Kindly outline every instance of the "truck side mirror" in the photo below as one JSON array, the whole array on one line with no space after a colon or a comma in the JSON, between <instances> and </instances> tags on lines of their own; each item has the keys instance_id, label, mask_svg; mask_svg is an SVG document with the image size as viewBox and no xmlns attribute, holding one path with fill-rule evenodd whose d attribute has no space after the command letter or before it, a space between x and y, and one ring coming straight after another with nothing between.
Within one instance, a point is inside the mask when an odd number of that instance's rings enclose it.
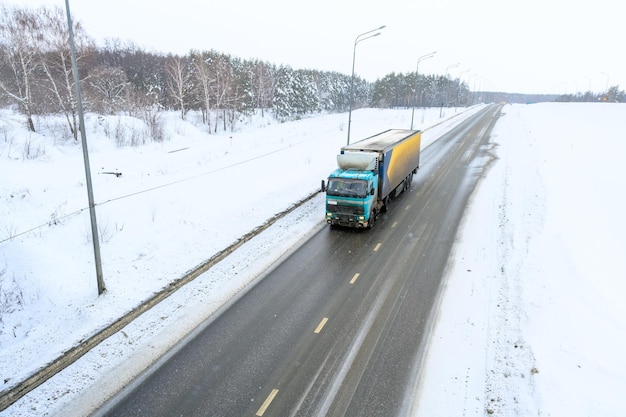
<instances>
[{"instance_id":1,"label":"truck side mirror","mask_svg":"<svg viewBox=\"0 0 626 417\"><path fill-rule=\"evenodd\" d=\"M324 180L322 180L321 183L321 191L324 192L326 191L326 184Z\"/></svg>"}]
</instances>

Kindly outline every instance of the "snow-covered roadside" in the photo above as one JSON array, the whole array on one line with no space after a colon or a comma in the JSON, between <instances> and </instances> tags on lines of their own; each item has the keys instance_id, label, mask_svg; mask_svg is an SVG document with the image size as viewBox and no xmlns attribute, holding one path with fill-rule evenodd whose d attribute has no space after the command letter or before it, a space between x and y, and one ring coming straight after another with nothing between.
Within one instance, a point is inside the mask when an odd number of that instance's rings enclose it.
<instances>
[{"instance_id":1,"label":"snow-covered roadside","mask_svg":"<svg viewBox=\"0 0 626 417\"><path fill-rule=\"evenodd\" d=\"M536 236L542 222L545 191L538 189L528 190L528 186L541 184L532 163L537 157L518 134L519 125L509 124L512 106L503 109L505 121L496 125L492 132L490 156L497 158L479 184L471 201L459 233L459 240L450 259L450 268L429 350L416 403L417 409L416 416L483 416L491 413L504 416L524 416L537 415L533 371L535 365L530 348L524 344L520 320L524 311L520 301L519 272L528 251L526 236ZM536 206L525 217L522 213L530 204ZM520 177L519 164L524 168ZM511 130L503 133L503 126ZM529 191L534 197L529 201Z\"/></svg>"},{"instance_id":2,"label":"snow-covered roadside","mask_svg":"<svg viewBox=\"0 0 626 417\"><path fill-rule=\"evenodd\" d=\"M626 391L626 308L621 298L626 294L626 279L620 263L624 249L626 199L620 191L626 189L626 171L621 160L626 147L622 137L626 127L626 106L622 104L547 104L505 106L503 117L494 129L492 139L498 159L478 187L461 230L449 274L415 406L415 416L442 417L453 416L625 416L626 407L621 395Z\"/></svg>"},{"instance_id":3,"label":"snow-covered roadside","mask_svg":"<svg viewBox=\"0 0 626 417\"><path fill-rule=\"evenodd\" d=\"M215 316L251 288L275 262L295 249L311 233L326 225L320 222L324 213L324 196L320 194L244 245L223 261L134 321L122 330L99 345L75 363L15 405L15 415L88 416L121 388L127 385L152 363L164 355L176 345L191 337L210 323L210 318ZM22 414L25 409L30 412Z\"/></svg>"},{"instance_id":4,"label":"snow-covered roadside","mask_svg":"<svg viewBox=\"0 0 626 417\"><path fill-rule=\"evenodd\" d=\"M96 141L92 166L123 171L125 176L145 186L172 182L195 175L206 175L206 166L210 166L211 181L225 185L220 191L232 212L221 211L207 220L207 197L195 193L198 184L136 198L130 211L116 202L98 209L99 217L112 228L102 251L114 268L105 266L108 293L93 302L94 282L82 283L77 292L75 277L91 277L93 268L88 261L71 267L72 273L54 263L55 256L47 256L43 265L58 267L47 270L49 281L56 282L60 288L35 288L43 302L28 301L41 308L17 314L28 321L21 323L9 315L3 334L2 356L13 360L2 362L2 375L9 375L13 382L55 357L56 353L97 329L121 311L131 308L164 285L163 279L169 275L177 276L202 260L201 256L226 246L237 237L288 206L304 194L312 191L334 166L334 155L346 141L342 127L345 115L332 115L240 133L233 138L211 137L207 155L207 144L183 138L169 144L167 154L160 146L126 151L108 148L105 143ZM2 413L7 416L67 414L68 403L73 416L101 401L153 359L161 355L179 339L244 288L323 219L323 202L319 196L237 252L243 259L225 261L151 311ZM353 141L391 127L408 126L412 111L359 110L353 114ZM39 253L46 256L52 242L58 258L67 257L67 248L79 249L83 259L89 259L89 245L87 241L77 248L66 236L75 234L80 222L66 220L33 238L35 248L47 244ZM423 148L480 107L462 113L447 109L448 117L441 123L438 108L417 112L418 128L424 129ZM99 201L133 191L133 183L117 182L115 177L97 176ZM55 177L48 185L24 185L26 202L37 191L37 198L56 198L62 186ZM168 152L188 147L194 151L195 164L190 166L184 152ZM192 127L180 122L175 131L196 134ZM40 264L20 271L38 276ZM286 182L284 170L302 175ZM14 340L6 329L18 329L17 343L9 344ZM17 258L9 257L6 265L14 269ZM59 293L69 289L76 299ZM227 220L234 217L241 219L235 226ZM19 246L10 246L11 250L25 251ZM66 163L61 155L53 158ZM245 169L229 169L243 165ZM62 300L58 307L53 300ZM41 182L40 175L33 184Z\"/></svg>"}]
</instances>

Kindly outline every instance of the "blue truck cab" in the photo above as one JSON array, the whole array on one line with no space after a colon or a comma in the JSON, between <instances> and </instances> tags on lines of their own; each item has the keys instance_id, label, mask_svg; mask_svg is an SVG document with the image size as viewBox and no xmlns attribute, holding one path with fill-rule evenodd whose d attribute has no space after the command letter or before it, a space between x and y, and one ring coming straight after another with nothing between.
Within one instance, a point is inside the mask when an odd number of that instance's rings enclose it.
<instances>
[{"instance_id":1,"label":"blue truck cab","mask_svg":"<svg viewBox=\"0 0 626 417\"><path fill-rule=\"evenodd\" d=\"M337 169L329 175L326 193L326 214L327 222L334 224L338 224L355 227L371 227L371 218L375 215L374 210L377 200L376 192L378 189L378 174L374 171L363 171L351 169Z\"/></svg>"}]
</instances>

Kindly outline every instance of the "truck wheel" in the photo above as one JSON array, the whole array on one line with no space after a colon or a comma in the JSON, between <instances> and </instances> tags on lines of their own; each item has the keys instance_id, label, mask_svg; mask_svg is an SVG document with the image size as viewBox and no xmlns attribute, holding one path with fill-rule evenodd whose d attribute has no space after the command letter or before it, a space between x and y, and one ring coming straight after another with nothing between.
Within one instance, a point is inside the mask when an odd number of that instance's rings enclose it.
<instances>
[{"instance_id":1,"label":"truck wheel","mask_svg":"<svg viewBox=\"0 0 626 417\"><path fill-rule=\"evenodd\" d=\"M388 207L390 198L389 196L383 200L383 204L381 208L381 212L384 213L388 211Z\"/></svg>"},{"instance_id":2,"label":"truck wheel","mask_svg":"<svg viewBox=\"0 0 626 417\"><path fill-rule=\"evenodd\" d=\"M370 214L370 217L368 223L368 229L374 228L373 227L377 219L377 213L375 209L373 209Z\"/></svg>"}]
</instances>

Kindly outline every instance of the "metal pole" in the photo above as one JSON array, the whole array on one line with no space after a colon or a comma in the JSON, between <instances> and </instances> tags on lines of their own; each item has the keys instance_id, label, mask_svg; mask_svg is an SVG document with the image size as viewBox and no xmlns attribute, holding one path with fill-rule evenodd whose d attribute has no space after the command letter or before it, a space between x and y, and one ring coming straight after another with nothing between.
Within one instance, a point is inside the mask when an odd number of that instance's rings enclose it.
<instances>
[{"instance_id":1,"label":"metal pole","mask_svg":"<svg viewBox=\"0 0 626 417\"><path fill-rule=\"evenodd\" d=\"M415 93L415 96L412 110L411 121L411 125L410 129L413 130L414 113L417 100L418 80L418 70L420 61L431 58L435 55L437 51L435 51L428 54L422 56L418 58L417 62L416 71Z\"/></svg>"},{"instance_id":2,"label":"metal pole","mask_svg":"<svg viewBox=\"0 0 626 417\"><path fill-rule=\"evenodd\" d=\"M351 120L351 116L353 100L353 87L354 79L355 61L356 45L357 43L355 39L355 42L353 52L353 56L352 71L350 89L349 112L349 116L347 134L347 145L349 145L350 141Z\"/></svg>"},{"instance_id":3,"label":"metal pole","mask_svg":"<svg viewBox=\"0 0 626 417\"><path fill-rule=\"evenodd\" d=\"M349 145L350 141L351 119L351 115L353 103L353 88L355 67L355 63L356 47L358 43L369 38L380 35L380 32L374 34L362 39L358 39L362 36L385 28L386 26L384 25L380 27L363 33L357 36L355 39L353 51L353 56L352 71L350 89L349 114L348 128L347 139L347 145Z\"/></svg>"},{"instance_id":4,"label":"metal pole","mask_svg":"<svg viewBox=\"0 0 626 417\"><path fill-rule=\"evenodd\" d=\"M82 146L86 179L88 194L88 199L92 233L92 237L95 261L98 292L99 296L106 290L103 277L100 252L99 241L94 200L91 178L86 136L80 86L75 47L72 21L69 4L69 0L65 0L68 24L69 35L74 81L76 86L77 102L79 118L79 128L81 135Z\"/></svg>"}]
</instances>

